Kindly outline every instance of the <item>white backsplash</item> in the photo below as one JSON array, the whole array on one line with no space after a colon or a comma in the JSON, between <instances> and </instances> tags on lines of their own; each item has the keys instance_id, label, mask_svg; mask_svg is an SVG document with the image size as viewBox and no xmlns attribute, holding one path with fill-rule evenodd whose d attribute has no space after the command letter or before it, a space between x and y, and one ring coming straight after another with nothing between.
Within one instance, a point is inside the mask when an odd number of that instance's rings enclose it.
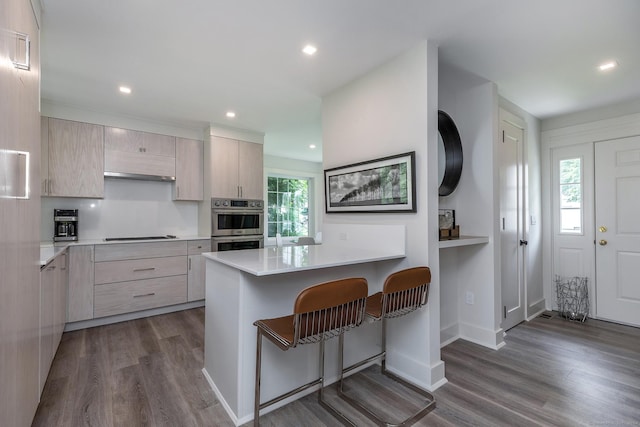
<instances>
[{"instance_id":1,"label":"white backsplash","mask_svg":"<svg viewBox=\"0 0 640 427\"><path fill-rule=\"evenodd\" d=\"M53 209L79 209L78 235L81 240L103 239L107 237L142 236L160 235L193 236L198 235L198 202L172 201L173 183L124 179L105 179L105 199L61 198L43 197L41 205L41 241L52 241L54 232Z\"/></svg>"}]
</instances>

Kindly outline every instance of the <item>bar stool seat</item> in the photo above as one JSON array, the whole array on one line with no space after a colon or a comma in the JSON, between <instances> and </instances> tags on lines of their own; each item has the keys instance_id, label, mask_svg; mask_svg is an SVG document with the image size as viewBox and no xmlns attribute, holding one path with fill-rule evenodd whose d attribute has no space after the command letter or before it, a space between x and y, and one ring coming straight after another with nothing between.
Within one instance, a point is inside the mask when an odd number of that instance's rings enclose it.
<instances>
[{"instance_id":1,"label":"bar stool seat","mask_svg":"<svg viewBox=\"0 0 640 427\"><path fill-rule=\"evenodd\" d=\"M259 411L284 399L319 384L318 400L321 405L345 424L353 425L352 421L324 400L324 344L327 339L338 336L342 337L348 329L359 326L364 320L368 286L365 278L347 278L319 284L303 289L298 295L294 304L293 314L271 319L257 320L254 324L257 328L256 375L254 412L254 426L259 426ZM264 403L260 403L262 337L266 337L279 348L284 351L302 344L319 343L319 377L295 389L280 395Z\"/></svg>"},{"instance_id":2,"label":"bar stool seat","mask_svg":"<svg viewBox=\"0 0 640 427\"><path fill-rule=\"evenodd\" d=\"M386 351L387 319L395 318L406 315L425 305L428 301L428 294L431 277L430 269L426 267L414 267L391 274L386 279L382 291L367 297L366 310L367 317L374 321L382 321L381 352L342 370L338 391L339 396L368 417L378 425L387 427L408 426L435 408L436 402L432 394L421 388L388 371L386 367ZM343 385L344 374L379 358L381 362L381 373L424 397L424 401L419 410L415 412L399 423L393 423L380 417L372 408L345 393ZM339 352L343 355L343 338L341 336Z\"/></svg>"}]
</instances>

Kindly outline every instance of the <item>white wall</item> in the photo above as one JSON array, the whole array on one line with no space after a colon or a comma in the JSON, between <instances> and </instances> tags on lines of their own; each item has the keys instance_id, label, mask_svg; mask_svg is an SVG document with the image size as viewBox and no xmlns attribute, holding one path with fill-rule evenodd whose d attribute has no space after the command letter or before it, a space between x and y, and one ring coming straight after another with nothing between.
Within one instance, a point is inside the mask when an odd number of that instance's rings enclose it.
<instances>
[{"instance_id":1,"label":"white wall","mask_svg":"<svg viewBox=\"0 0 640 427\"><path fill-rule=\"evenodd\" d=\"M463 169L459 185L451 195L439 198L439 207L456 210L456 223L460 225L460 234L469 235L489 236L489 244L443 249L440 254L441 284L443 289L441 305L442 341L446 342L459 337L492 348L503 346L500 309L501 301L499 251L499 231L496 227L499 209L494 143L498 124L498 100L496 84L470 73L441 64L439 72L439 108L449 114L457 125L463 145ZM474 304L466 304L464 295L470 291L474 297Z\"/></svg>"},{"instance_id":2,"label":"white wall","mask_svg":"<svg viewBox=\"0 0 640 427\"><path fill-rule=\"evenodd\" d=\"M407 258L393 266L393 270L420 265L430 266L432 270L432 282L428 307L407 317L390 321L389 367L427 387L434 388L445 382L444 365L440 359L439 345L440 293L437 240L437 47L425 42L323 98L323 164L326 169L411 151L416 151L416 213L378 213L324 214L324 224L405 224L407 231ZM378 280L382 280L392 271L380 271Z\"/></svg>"},{"instance_id":3,"label":"white wall","mask_svg":"<svg viewBox=\"0 0 640 427\"><path fill-rule=\"evenodd\" d=\"M78 235L81 240L91 240L111 237L164 235L168 234L182 237L197 236L198 202L172 201L172 182L143 181L124 179L107 179L105 181L105 194L103 199L43 197L41 204L41 242L52 241L54 230L53 209L79 209Z\"/></svg>"}]
</instances>

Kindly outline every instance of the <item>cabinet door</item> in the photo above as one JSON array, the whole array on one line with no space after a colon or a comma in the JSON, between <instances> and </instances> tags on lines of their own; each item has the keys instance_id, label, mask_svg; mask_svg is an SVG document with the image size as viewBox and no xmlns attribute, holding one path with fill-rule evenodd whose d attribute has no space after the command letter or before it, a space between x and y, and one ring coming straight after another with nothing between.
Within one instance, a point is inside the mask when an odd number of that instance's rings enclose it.
<instances>
[{"instance_id":1,"label":"cabinet door","mask_svg":"<svg viewBox=\"0 0 640 427\"><path fill-rule=\"evenodd\" d=\"M63 333L67 316L67 299L68 279L67 250L56 258L56 268L55 270L56 278L54 290L54 295L52 303L54 305L53 312L53 345L52 352L55 357L55 355Z\"/></svg>"},{"instance_id":2,"label":"cabinet door","mask_svg":"<svg viewBox=\"0 0 640 427\"><path fill-rule=\"evenodd\" d=\"M206 240L188 241L188 248L189 259L188 264L188 301L193 301L205 299L205 261L201 254L204 252L210 252L211 246L211 241L207 238Z\"/></svg>"},{"instance_id":3,"label":"cabinet door","mask_svg":"<svg viewBox=\"0 0 640 427\"><path fill-rule=\"evenodd\" d=\"M196 140L176 138L176 180L175 185L174 200L203 200L203 142Z\"/></svg>"},{"instance_id":4,"label":"cabinet door","mask_svg":"<svg viewBox=\"0 0 640 427\"><path fill-rule=\"evenodd\" d=\"M41 173L41 196L48 196L49 170L48 164L49 158L49 150L48 135L49 129L48 124L50 118L42 116L41 119L41 163L40 167Z\"/></svg>"},{"instance_id":5,"label":"cabinet door","mask_svg":"<svg viewBox=\"0 0 640 427\"><path fill-rule=\"evenodd\" d=\"M54 304L57 267L54 260L41 270L40 291L40 321L39 334L40 338L39 353L39 392L41 394L44 387L53 358L54 324Z\"/></svg>"},{"instance_id":6,"label":"cabinet door","mask_svg":"<svg viewBox=\"0 0 640 427\"><path fill-rule=\"evenodd\" d=\"M104 166L106 172L175 177L175 137L144 132L110 127L105 127L105 151Z\"/></svg>"},{"instance_id":7,"label":"cabinet door","mask_svg":"<svg viewBox=\"0 0 640 427\"><path fill-rule=\"evenodd\" d=\"M68 296L68 306L67 321L70 322L92 319L94 310L94 246L74 246L69 248L69 273Z\"/></svg>"},{"instance_id":8,"label":"cabinet door","mask_svg":"<svg viewBox=\"0 0 640 427\"><path fill-rule=\"evenodd\" d=\"M239 141L239 175L240 197L247 199L263 199L264 195L263 182L263 147L261 144Z\"/></svg>"},{"instance_id":9,"label":"cabinet door","mask_svg":"<svg viewBox=\"0 0 640 427\"><path fill-rule=\"evenodd\" d=\"M240 197L238 178L238 164L239 160L238 141L227 138L212 136L211 143L211 197L236 198Z\"/></svg>"},{"instance_id":10,"label":"cabinet door","mask_svg":"<svg viewBox=\"0 0 640 427\"><path fill-rule=\"evenodd\" d=\"M49 195L61 197L79 197L100 198L104 197L104 159L103 126L50 118L49 123Z\"/></svg>"}]
</instances>

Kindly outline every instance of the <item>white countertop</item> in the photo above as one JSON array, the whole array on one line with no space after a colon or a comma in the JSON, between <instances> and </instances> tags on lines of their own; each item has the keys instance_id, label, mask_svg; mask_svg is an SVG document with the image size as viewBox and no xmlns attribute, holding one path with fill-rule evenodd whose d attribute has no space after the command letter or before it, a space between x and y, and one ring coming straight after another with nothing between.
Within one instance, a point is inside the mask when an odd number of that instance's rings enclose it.
<instances>
[{"instance_id":1,"label":"white countertop","mask_svg":"<svg viewBox=\"0 0 640 427\"><path fill-rule=\"evenodd\" d=\"M41 242L40 247L40 265L44 266L54 259L56 256L70 246L77 246L102 244L119 244L138 243L161 242L181 241L200 240L207 240L211 237L195 236L180 236L170 239L152 239L148 240L120 241L106 241L103 239L85 239L77 241L63 242Z\"/></svg>"},{"instance_id":2,"label":"white countertop","mask_svg":"<svg viewBox=\"0 0 640 427\"><path fill-rule=\"evenodd\" d=\"M256 249L204 253L203 256L207 259L227 265L257 276L273 275L296 271L309 270L385 260L405 258L404 250L381 248L357 248L332 244L322 244L320 245L273 247Z\"/></svg>"}]
</instances>

